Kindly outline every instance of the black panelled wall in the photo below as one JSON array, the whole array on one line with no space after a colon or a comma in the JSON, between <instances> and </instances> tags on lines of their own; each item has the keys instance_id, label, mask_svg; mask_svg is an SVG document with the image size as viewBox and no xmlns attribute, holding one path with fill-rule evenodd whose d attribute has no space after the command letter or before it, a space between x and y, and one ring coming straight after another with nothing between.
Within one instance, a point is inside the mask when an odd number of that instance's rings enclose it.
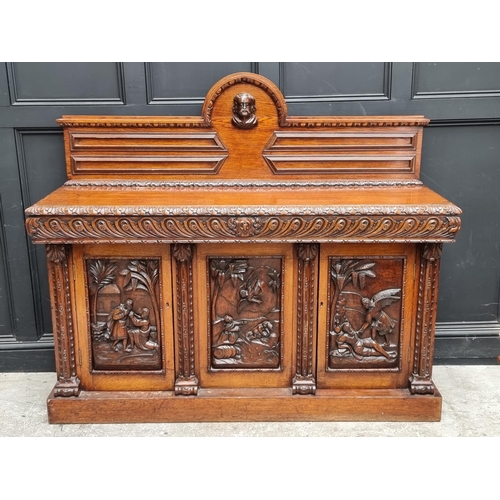
<instances>
[{"instance_id":1,"label":"black panelled wall","mask_svg":"<svg viewBox=\"0 0 500 500\"><path fill-rule=\"evenodd\" d=\"M291 115L381 115L422 114L432 120L424 132L422 179L427 185L460 206L464 211L462 229L455 244L445 245L442 261L436 349L436 363L494 363L500 352L499 294L500 285L500 63L247 63L0 63L0 371L54 371L53 343L44 249L30 244L24 229L24 209L65 182L63 135L54 120L64 114L129 115L200 115L204 95L217 80L231 72L250 71L262 74L274 81L285 95Z\"/></svg>"}]
</instances>

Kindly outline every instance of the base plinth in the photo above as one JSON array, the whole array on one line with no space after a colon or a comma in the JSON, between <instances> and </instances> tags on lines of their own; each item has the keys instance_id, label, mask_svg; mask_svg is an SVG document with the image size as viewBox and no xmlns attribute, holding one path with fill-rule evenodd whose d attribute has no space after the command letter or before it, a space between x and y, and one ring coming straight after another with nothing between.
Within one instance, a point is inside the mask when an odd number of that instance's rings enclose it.
<instances>
[{"instance_id":1,"label":"base plinth","mask_svg":"<svg viewBox=\"0 0 500 500\"><path fill-rule=\"evenodd\" d=\"M54 397L53 391L47 401L49 423L150 423L173 422L289 421L439 421L441 417L442 399L438 391L433 395L411 395L407 389L375 390L317 390L316 395L292 395L292 389L200 389L197 396L175 396L174 391L140 392L126 392L82 391L78 397Z\"/></svg>"}]
</instances>

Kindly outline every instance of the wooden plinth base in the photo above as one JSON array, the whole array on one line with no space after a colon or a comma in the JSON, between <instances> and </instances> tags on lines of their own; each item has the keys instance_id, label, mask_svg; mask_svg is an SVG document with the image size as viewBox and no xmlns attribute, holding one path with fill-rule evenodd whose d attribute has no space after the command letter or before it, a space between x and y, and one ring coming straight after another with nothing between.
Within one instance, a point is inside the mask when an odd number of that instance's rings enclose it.
<instances>
[{"instance_id":1,"label":"wooden plinth base","mask_svg":"<svg viewBox=\"0 0 500 500\"><path fill-rule=\"evenodd\" d=\"M173 392L100 392L82 391L78 397L54 397L53 391L48 399L49 423L137 423L259 421L439 421L441 417L442 398L438 391L433 395L411 395L408 390L318 390L316 395L292 395L291 389L240 389L236 390L220 389L200 389L197 396L175 396Z\"/></svg>"}]
</instances>

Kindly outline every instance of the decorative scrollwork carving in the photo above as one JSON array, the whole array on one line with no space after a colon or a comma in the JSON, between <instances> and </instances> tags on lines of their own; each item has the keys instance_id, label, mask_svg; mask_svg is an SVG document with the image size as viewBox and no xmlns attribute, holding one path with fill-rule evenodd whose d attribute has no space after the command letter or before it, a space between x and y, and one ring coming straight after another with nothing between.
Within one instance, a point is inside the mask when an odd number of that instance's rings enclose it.
<instances>
[{"instance_id":1,"label":"decorative scrollwork carving","mask_svg":"<svg viewBox=\"0 0 500 500\"><path fill-rule=\"evenodd\" d=\"M127 241L164 242L179 241L234 241L235 237L250 241L301 241L309 239L336 242L352 241L361 242L376 242L380 241L399 242L439 242L453 239L460 226L460 218L447 216L421 216L387 215L363 217L350 215L320 216L309 215L303 216L294 216L287 213L278 216L241 217L217 216L208 217L194 216L162 217L158 216L118 216L112 219L97 216L47 217L30 217L25 224L35 242L55 243L62 242L83 243Z\"/></svg>"}]
</instances>

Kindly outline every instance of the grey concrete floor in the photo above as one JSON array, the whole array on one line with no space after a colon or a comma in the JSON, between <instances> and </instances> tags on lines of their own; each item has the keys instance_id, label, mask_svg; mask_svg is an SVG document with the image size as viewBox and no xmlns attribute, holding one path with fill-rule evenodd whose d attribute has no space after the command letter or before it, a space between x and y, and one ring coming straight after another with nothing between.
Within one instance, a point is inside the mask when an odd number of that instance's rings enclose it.
<instances>
[{"instance_id":1,"label":"grey concrete floor","mask_svg":"<svg viewBox=\"0 0 500 500\"><path fill-rule=\"evenodd\" d=\"M51 425L47 423L46 399L56 380L54 373L0 373L0 437L118 437L122 436L155 437L167 436L178 437L396 437L500 437L500 366L435 366L433 378L443 397L442 422L430 423L412 423L308 422L286 423L277 422L245 423L94 424Z\"/></svg>"}]
</instances>

